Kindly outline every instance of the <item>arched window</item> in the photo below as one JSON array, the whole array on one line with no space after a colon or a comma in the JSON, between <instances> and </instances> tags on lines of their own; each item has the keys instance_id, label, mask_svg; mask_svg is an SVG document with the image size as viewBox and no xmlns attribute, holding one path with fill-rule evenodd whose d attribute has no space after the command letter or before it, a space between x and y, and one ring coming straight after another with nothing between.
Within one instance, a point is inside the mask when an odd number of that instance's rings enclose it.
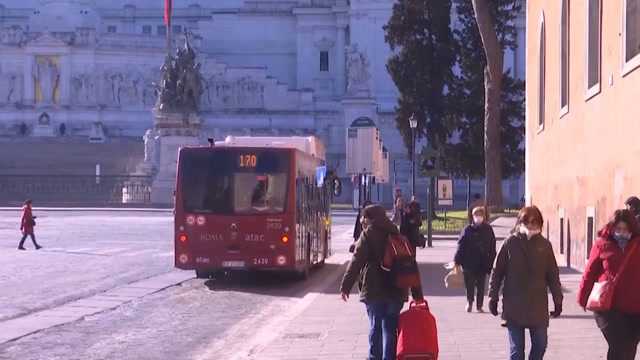
<instances>
[{"instance_id":1,"label":"arched window","mask_svg":"<svg viewBox=\"0 0 640 360\"><path fill-rule=\"evenodd\" d=\"M561 0L561 10L560 33L560 102L561 116L569 111L569 41L570 37L569 14L569 0Z\"/></svg>"},{"instance_id":2,"label":"arched window","mask_svg":"<svg viewBox=\"0 0 640 360\"><path fill-rule=\"evenodd\" d=\"M545 95L546 73L545 75L546 67L546 61L545 38L545 26L544 13L542 13L540 21L539 44L539 65L538 69L539 73L538 92L538 121L539 129L543 129L545 122Z\"/></svg>"}]
</instances>

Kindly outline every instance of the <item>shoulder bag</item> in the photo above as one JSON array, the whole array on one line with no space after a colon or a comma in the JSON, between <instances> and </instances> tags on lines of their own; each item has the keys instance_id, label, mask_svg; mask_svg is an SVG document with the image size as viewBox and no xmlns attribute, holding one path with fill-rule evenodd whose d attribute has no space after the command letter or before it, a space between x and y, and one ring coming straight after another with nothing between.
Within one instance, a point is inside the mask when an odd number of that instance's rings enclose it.
<instances>
[{"instance_id":1,"label":"shoulder bag","mask_svg":"<svg viewBox=\"0 0 640 360\"><path fill-rule=\"evenodd\" d=\"M629 261L637 247L638 240L635 240L630 246L621 266L618 272L614 278L601 281L595 283L588 299L586 308L591 311L598 312L603 312L610 311L612 307L615 288L615 286L620 276L626 268Z\"/></svg>"}]
</instances>

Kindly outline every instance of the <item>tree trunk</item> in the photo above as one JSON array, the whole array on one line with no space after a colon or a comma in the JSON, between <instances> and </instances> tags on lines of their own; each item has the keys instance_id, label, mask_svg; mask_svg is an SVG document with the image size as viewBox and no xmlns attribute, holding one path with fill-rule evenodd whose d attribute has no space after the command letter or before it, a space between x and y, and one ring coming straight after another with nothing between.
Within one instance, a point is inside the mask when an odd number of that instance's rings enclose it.
<instances>
[{"instance_id":1,"label":"tree trunk","mask_svg":"<svg viewBox=\"0 0 640 360\"><path fill-rule=\"evenodd\" d=\"M503 51L498 41L497 34L489 7L489 0L471 0L483 45L487 62L485 70L485 124L484 128L485 172L486 179L485 186L485 196L486 204L492 211L501 210L503 206L502 191L502 164L500 130L501 112L501 101L503 70Z\"/></svg>"}]
</instances>

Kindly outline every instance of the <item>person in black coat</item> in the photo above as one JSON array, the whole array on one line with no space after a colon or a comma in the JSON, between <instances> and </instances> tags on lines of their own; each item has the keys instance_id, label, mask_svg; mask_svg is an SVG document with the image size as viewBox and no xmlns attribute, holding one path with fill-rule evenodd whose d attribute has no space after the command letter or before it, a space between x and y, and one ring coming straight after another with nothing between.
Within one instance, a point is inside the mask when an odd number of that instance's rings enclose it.
<instances>
[{"instance_id":1,"label":"person in black coat","mask_svg":"<svg viewBox=\"0 0 640 360\"><path fill-rule=\"evenodd\" d=\"M478 312L483 312L483 303L487 277L491 272L496 255L496 239L492 227L487 223L485 207L477 207L472 210L473 220L473 224L467 226L463 229L458 242L458 247L454 259L455 264L462 267L465 281L467 298L468 303L466 309L467 312L471 312L475 299Z\"/></svg>"},{"instance_id":2,"label":"person in black coat","mask_svg":"<svg viewBox=\"0 0 640 360\"><path fill-rule=\"evenodd\" d=\"M412 200L407 207L403 216L402 217L402 222L400 227L400 231L409 241L413 248L413 255L416 256L416 248L419 246L424 248L424 244L422 236L420 232L420 228L422 224L421 210L420 205L416 200Z\"/></svg>"},{"instance_id":3,"label":"person in black coat","mask_svg":"<svg viewBox=\"0 0 640 360\"><path fill-rule=\"evenodd\" d=\"M371 200L366 200L358 211L355 224L354 227L353 237L354 241L351 245L349 249L349 252L353 253L355 249L355 244L359 238L362 231L361 216L362 212L367 206L372 204Z\"/></svg>"}]
</instances>

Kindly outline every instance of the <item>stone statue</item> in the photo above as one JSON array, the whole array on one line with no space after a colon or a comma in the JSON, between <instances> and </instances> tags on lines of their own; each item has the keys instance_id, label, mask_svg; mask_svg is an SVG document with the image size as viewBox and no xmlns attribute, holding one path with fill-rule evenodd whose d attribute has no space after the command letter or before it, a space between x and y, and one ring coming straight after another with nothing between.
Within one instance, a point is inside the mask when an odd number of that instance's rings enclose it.
<instances>
[{"instance_id":1,"label":"stone statue","mask_svg":"<svg viewBox=\"0 0 640 360\"><path fill-rule=\"evenodd\" d=\"M153 162L155 157L154 158L155 150L155 135L153 130L152 129L148 129L143 137L144 143L144 162L146 163Z\"/></svg>"},{"instance_id":2,"label":"stone statue","mask_svg":"<svg viewBox=\"0 0 640 360\"><path fill-rule=\"evenodd\" d=\"M348 87L347 88L348 93L353 94L359 91L365 91L369 90L369 85L368 83L370 78L369 67L369 63L364 53L358 50L357 44L352 44L347 50Z\"/></svg>"},{"instance_id":3,"label":"stone statue","mask_svg":"<svg viewBox=\"0 0 640 360\"><path fill-rule=\"evenodd\" d=\"M111 90L112 102L117 105L121 105L121 95L122 87L124 79L123 75L120 73L114 73L108 77L111 82Z\"/></svg>"},{"instance_id":4,"label":"stone statue","mask_svg":"<svg viewBox=\"0 0 640 360\"><path fill-rule=\"evenodd\" d=\"M9 45L20 46L24 44L26 37L23 29L20 26L14 25L0 31L0 43L5 45Z\"/></svg>"},{"instance_id":5,"label":"stone statue","mask_svg":"<svg viewBox=\"0 0 640 360\"><path fill-rule=\"evenodd\" d=\"M55 100L55 92L58 86L59 78L60 74L56 65L51 58L44 58L43 61L38 61L35 67L35 76L40 87L40 93L42 97L42 102L45 104L52 104Z\"/></svg>"},{"instance_id":6,"label":"stone statue","mask_svg":"<svg viewBox=\"0 0 640 360\"><path fill-rule=\"evenodd\" d=\"M156 85L158 96L156 105L156 109L162 112L170 112L197 113L200 105L200 98L203 93L202 78L200 71L200 64L195 62L196 55L189 41L189 34L185 32L185 44L183 48L177 49L175 57L168 55L165 60L165 62L161 68L162 78L160 85Z\"/></svg>"}]
</instances>

